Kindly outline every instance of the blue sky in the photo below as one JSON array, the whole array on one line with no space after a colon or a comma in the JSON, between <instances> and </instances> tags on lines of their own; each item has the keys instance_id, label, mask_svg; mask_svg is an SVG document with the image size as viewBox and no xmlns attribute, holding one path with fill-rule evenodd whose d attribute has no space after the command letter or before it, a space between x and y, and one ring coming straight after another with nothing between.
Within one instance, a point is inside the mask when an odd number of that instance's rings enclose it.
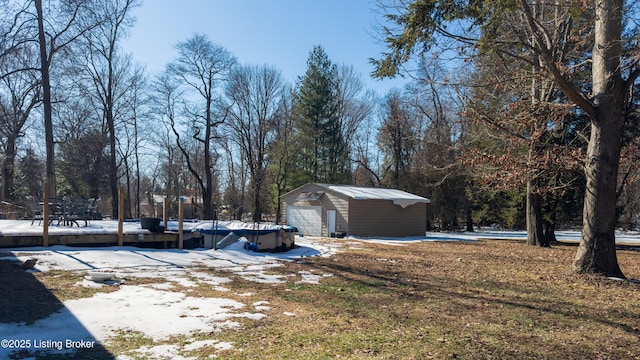
<instances>
[{"instance_id":1,"label":"blue sky","mask_svg":"<svg viewBox=\"0 0 640 360\"><path fill-rule=\"evenodd\" d=\"M403 79L379 80L369 78L372 67L369 63L369 58L378 57L385 47L376 38L375 27L382 19L373 0L144 0L143 4L132 12L137 21L128 38L123 43L124 50L133 54L134 61L144 64L151 74L158 74L176 55L174 45L189 38L195 33L204 33L214 42L225 47L235 55L242 64L272 64L281 70L286 80L292 83L306 71L306 60L314 45L322 45L333 63L351 65L362 75L365 85L383 95L391 88L403 86Z\"/></svg>"}]
</instances>

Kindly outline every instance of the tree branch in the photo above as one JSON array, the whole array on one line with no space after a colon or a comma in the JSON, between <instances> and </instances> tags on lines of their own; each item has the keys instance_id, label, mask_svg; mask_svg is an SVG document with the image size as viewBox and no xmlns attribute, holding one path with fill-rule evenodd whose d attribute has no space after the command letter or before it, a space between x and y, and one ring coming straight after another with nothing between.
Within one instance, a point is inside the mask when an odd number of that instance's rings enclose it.
<instances>
[{"instance_id":1,"label":"tree branch","mask_svg":"<svg viewBox=\"0 0 640 360\"><path fill-rule=\"evenodd\" d=\"M575 105L579 107L593 120L597 120L596 108L583 92L575 88L568 80L556 65L552 53L546 45L545 40L541 38L537 25L530 8L526 0L520 0L521 6L523 11L529 28L535 40L534 49L541 57L545 67L549 72L557 85L562 91Z\"/></svg>"}]
</instances>

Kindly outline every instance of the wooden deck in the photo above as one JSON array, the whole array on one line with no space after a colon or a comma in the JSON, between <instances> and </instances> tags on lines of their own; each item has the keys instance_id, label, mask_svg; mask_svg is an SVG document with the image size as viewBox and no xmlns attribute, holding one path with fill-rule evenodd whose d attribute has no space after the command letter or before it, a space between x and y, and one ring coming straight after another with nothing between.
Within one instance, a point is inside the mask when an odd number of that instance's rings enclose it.
<instances>
[{"instance_id":1,"label":"wooden deck","mask_svg":"<svg viewBox=\"0 0 640 360\"><path fill-rule=\"evenodd\" d=\"M91 227L59 227L51 226L48 236L48 245L81 246L117 246L119 239L116 222L110 222L95 221ZM44 242L42 226L30 225L30 221L22 221L0 220L0 248L26 247L43 246ZM167 248L178 248L180 235L177 231L170 230L163 232L152 232L140 228L139 224L127 224L123 233L123 245L128 246ZM183 233L183 248L193 248L203 246L203 234L186 229Z\"/></svg>"},{"instance_id":2,"label":"wooden deck","mask_svg":"<svg viewBox=\"0 0 640 360\"><path fill-rule=\"evenodd\" d=\"M78 235L49 235L49 246L55 245L76 246L118 246L118 234L80 234ZM154 246L164 248L178 248L179 234L172 232L164 233L140 234L124 234L124 246L142 246L147 247ZM0 248L43 246L43 235L10 235L8 236L0 236ZM184 248L192 248L201 246L204 237L198 233L185 233L183 236Z\"/></svg>"}]
</instances>

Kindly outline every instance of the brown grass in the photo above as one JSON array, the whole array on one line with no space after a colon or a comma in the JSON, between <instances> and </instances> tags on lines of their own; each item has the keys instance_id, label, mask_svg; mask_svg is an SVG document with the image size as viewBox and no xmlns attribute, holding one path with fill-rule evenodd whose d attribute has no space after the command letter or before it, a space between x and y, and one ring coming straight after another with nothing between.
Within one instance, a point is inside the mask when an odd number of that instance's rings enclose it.
<instances>
[{"instance_id":1,"label":"brown grass","mask_svg":"<svg viewBox=\"0 0 640 360\"><path fill-rule=\"evenodd\" d=\"M268 271L291 276L285 284L258 284L225 271L224 275L235 280L224 285L232 291L221 293L210 286L202 285L192 290L191 296L234 298L248 305L247 311L252 311L250 303L267 300L269 308L263 320L244 320L241 328L200 335L202 339L212 338L233 343L234 349L222 352L207 347L183 355L201 359L214 355L227 359L451 359L640 359L640 285L592 276L576 276L570 269L577 247L560 245L549 248L532 247L516 241L448 242L413 243L402 246L368 243L355 243L348 240L329 240L346 244L341 252L330 257L310 257ZM38 279L60 299L90 296L91 291L112 291L112 289L91 290L67 289L78 280L77 275L65 276L53 272L37 274ZM621 267L629 278L640 278L640 251L619 250L618 257ZM104 345L112 354L132 354L131 334L123 334ZM300 283L302 271L333 276L322 278L320 284ZM189 334L169 341L188 342ZM140 337L140 342L148 345L148 339ZM157 281L147 278L139 282ZM235 295L253 293L249 297ZM200 272L214 270L198 268Z\"/></svg>"},{"instance_id":2,"label":"brown grass","mask_svg":"<svg viewBox=\"0 0 640 360\"><path fill-rule=\"evenodd\" d=\"M352 358L403 359L449 358L486 359L532 358L539 359L605 359L640 358L640 285L595 277L576 276L570 272L576 247L558 246L550 249L526 246L522 243L506 241L485 241L476 243L417 243L402 247L368 243L364 248L347 250L330 258L307 258L304 263L292 263L279 270L285 273L304 271L332 273L333 277L323 279L319 286L290 283L286 286L262 286L256 298L269 301L272 308L267 318L259 322L247 321L242 329L217 336L235 344L235 349L224 354L224 358L299 359ZM619 251L619 262L629 277L640 276L640 253L633 251ZM238 292L256 288L255 284L233 282L232 289ZM284 311L295 313L295 317L283 315Z\"/></svg>"}]
</instances>

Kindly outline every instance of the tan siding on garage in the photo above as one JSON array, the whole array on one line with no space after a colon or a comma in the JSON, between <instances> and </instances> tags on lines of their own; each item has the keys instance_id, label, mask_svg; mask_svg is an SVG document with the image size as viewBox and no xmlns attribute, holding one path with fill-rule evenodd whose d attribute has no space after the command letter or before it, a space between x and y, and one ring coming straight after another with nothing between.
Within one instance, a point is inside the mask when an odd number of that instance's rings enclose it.
<instances>
[{"instance_id":1,"label":"tan siding on garage","mask_svg":"<svg viewBox=\"0 0 640 360\"><path fill-rule=\"evenodd\" d=\"M322 236L329 236L327 226L327 210L336 210L336 231L348 231L347 225L348 223L348 198L344 195L328 192L326 188L315 184L308 184L282 196L282 209L283 223L287 223L286 215L287 211L286 209L288 205L295 206L322 206ZM294 202L301 192L324 192L324 194L318 201Z\"/></svg>"},{"instance_id":2,"label":"tan siding on garage","mask_svg":"<svg viewBox=\"0 0 640 360\"><path fill-rule=\"evenodd\" d=\"M348 232L348 209L349 203L348 199L338 196L332 193L326 192L321 201L324 207L324 211L323 232L326 236L330 236L332 234L328 234L326 215L327 210L336 210L336 232Z\"/></svg>"},{"instance_id":3,"label":"tan siding on garage","mask_svg":"<svg viewBox=\"0 0 640 360\"><path fill-rule=\"evenodd\" d=\"M288 223L286 218L287 206L322 206L322 236L329 236L327 225L327 210L336 210L336 231L359 236L387 236L392 237L415 236L424 236L426 229L426 212L428 199L418 198L418 202L405 208L395 205L391 199L363 199L357 200L349 195L354 192L340 191L339 187L334 187L328 184L322 184L308 183L282 196L282 214L284 223ZM302 192L320 192L324 194L316 200L295 201ZM371 188L365 188L365 196L376 190Z\"/></svg>"},{"instance_id":4,"label":"tan siding on garage","mask_svg":"<svg viewBox=\"0 0 640 360\"><path fill-rule=\"evenodd\" d=\"M294 203L295 199L297 198L299 194L303 192L307 192L324 191L324 189L319 186L315 184L307 184L307 185L297 188L286 194L282 196L282 220L285 224L287 223L286 214L287 213L286 208L288 204L295 205L304 205L304 203Z\"/></svg>"},{"instance_id":5,"label":"tan siding on garage","mask_svg":"<svg viewBox=\"0 0 640 360\"><path fill-rule=\"evenodd\" d=\"M407 236L424 235L426 231L426 203L419 203L402 208L390 201L382 200L357 200L351 199L349 202L349 227L348 231L350 235L365 236L387 236L398 237Z\"/></svg>"}]
</instances>

